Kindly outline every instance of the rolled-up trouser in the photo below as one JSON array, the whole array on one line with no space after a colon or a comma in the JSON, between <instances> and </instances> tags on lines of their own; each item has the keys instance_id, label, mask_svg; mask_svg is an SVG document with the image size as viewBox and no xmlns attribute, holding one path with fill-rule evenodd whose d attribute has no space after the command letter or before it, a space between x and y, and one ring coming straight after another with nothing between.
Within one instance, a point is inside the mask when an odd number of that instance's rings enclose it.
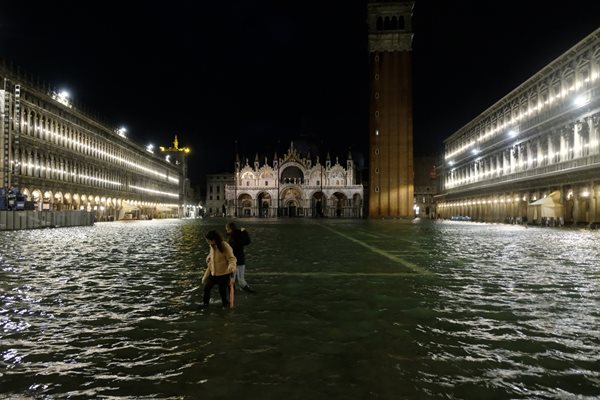
<instances>
[{"instance_id":1,"label":"rolled-up trouser","mask_svg":"<svg viewBox=\"0 0 600 400\"><path fill-rule=\"evenodd\" d=\"M209 303L212 289L214 285L218 285L219 294L220 294L224 308L229 306L228 293L227 293L231 275L226 273L225 275L215 276L209 275L206 283L204 287L204 291L203 302L207 306Z\"/></svg>"},{"instance_id":2,"label":"rolled-up trouser","mask_svg":"<svg viewBox=\"0 0 600 400\"><path fill-rule=\"evenodd\" d=\"M245 265L237 265L236 268L236 279L240 288L243 288L247 286L247 283L245 279Z\"/></svg>"}]
</instances>

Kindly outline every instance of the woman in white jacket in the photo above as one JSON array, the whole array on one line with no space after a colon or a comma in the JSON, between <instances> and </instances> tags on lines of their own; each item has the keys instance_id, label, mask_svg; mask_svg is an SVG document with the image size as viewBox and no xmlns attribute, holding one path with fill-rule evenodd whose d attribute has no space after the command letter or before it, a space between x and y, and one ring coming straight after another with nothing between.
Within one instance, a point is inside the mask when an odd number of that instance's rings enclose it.
<instances>
[{"instance_id":1,"label":"woman in white jacket","mask_svg":"<svg viewBox=\"0 0 600 400\"><path fill-rule=\"evenodd\" d=\"M230 283L234 280L236 269L236 258L230 245L224 241L217 231L212 230L207 233L205 237L210 247L210 252L206 260L207 264L207 268L202 279L204 287L203 305L207 306L209 303L212 289L215 284L218 285L223 307L229 307L229 302L227 294L227 290Z\"/></svg>"}]
</instances>

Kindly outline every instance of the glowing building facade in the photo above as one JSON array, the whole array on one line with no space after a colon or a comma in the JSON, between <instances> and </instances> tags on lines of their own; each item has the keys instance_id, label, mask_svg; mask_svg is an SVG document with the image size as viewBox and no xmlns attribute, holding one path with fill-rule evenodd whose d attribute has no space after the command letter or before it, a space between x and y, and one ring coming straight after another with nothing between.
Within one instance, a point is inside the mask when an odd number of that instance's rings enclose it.
<instances>
[{"instance_id":1,"label":"glowing building facade","mask_svg":"<svg viewBox=\"0 0 600 400\"><path fill-rule=\"evenodd\" d=\"M0 178L2 188L6 191L12 188L25 196L30 207L35 210L67 210L71 209L95 211L97 220L107 220L145 217L178 217L183 203L184 163L169 162L163 157L133 143L126 138L123 130L114 130L85 114L72 105L66 94L60 94L41 88L4 67L0 67Z\"/></svg>"},{"instance_id":2,"label":"glowing building facade","mask_svg":"<svg viewBox=\"0 0 600 400\"><path fill-rule=\"evenodd\" d=\"M294 146L293 141L286 154L280 158L275 154L272 164L268 164L267 159L261 164L257 155L252 166L246 158L244 165L238 158L236 162L233 185L225 185L226 215L241 217L245 216L268 217L286 216L291 217L332 217L361 218L363 214L363 186L357 182L357 171L350 152L346 161L346 167L342 166L337 158L333 164L328 154L323 165L318 156L313 160L310 153L302 154Z\"/></svg>"},{"instance_id":3,"label":"glowing building facade","mask_svg":"<svg viewBox=\"0 0 600 400\"><path fill-rule=\"evenodd\" d=\"M461 215L484 221L511 221L527 219L530 223L547 224L582 224L600 221L600 108L600 28L559 57L451 136L445 142L444 158L445 162L437 210L439 215L446 218Z\"/></svg>"}]
</instances>

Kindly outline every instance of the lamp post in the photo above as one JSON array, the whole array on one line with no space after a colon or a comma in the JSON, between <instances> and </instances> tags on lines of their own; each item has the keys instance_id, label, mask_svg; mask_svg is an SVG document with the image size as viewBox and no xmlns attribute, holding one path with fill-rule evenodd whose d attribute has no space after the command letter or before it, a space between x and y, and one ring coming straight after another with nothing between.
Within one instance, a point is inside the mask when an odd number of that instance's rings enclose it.
<instances>
[{"instance_id":1,"label":"lamp post","mask_svg":"<svg viewBox=\"0 0 600 400\"><path fill-rule=\"evenodd\" d=\"M186 156L190 153L190 149L187 147L179 147L177 135L174 136L173 146L166 148L168 147L159 146L160 151L163 153L167 153L166 158L167 162L169 162L169 153L174 154L176 158L180 159L181 167L181 175L182 179L179 185L179 192L180 196L179 200L178 211L180 218L182 213L184 213L187 195L187 160Z\"/></svg>"},{"instance_id":2,"label":"lamp post","mask_svg":"<svg viewBox=\"0 0 600 400\"><path fill-rule=\"evenodd\" d=\"M237 217L237 187L239 179L238 180L239 170L239 160L237 144L237 140L235 140L235 162L234 167L235 165L234 172L234 197L233 201L234 209L234 217L238 218Z\"/></svg>"}]
</instances>

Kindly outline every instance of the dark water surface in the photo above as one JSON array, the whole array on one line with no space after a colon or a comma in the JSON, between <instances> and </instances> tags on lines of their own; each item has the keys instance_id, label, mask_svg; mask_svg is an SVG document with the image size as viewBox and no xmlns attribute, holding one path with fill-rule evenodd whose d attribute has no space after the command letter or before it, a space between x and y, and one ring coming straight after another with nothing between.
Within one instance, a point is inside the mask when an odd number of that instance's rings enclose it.
<instances>
[{"instance_id":1,"label":"dark water surface","mask_svg":"<svg viewBox=\"0 0 600 400\"><path fill-rule=\"evenodd\" d=\"M253 241L247 249L247 279L259 293L237 292L235 310L221 310L215 288L210 309L200 311L201 293L198 289L207 249L203 236L210 229L224 230L224 219L101 223L93 227L0 233L0 398L283 399L600 399L600 232L467 223L315 220L241 221L251 232Z\"/></svg>"}]
</instances>

